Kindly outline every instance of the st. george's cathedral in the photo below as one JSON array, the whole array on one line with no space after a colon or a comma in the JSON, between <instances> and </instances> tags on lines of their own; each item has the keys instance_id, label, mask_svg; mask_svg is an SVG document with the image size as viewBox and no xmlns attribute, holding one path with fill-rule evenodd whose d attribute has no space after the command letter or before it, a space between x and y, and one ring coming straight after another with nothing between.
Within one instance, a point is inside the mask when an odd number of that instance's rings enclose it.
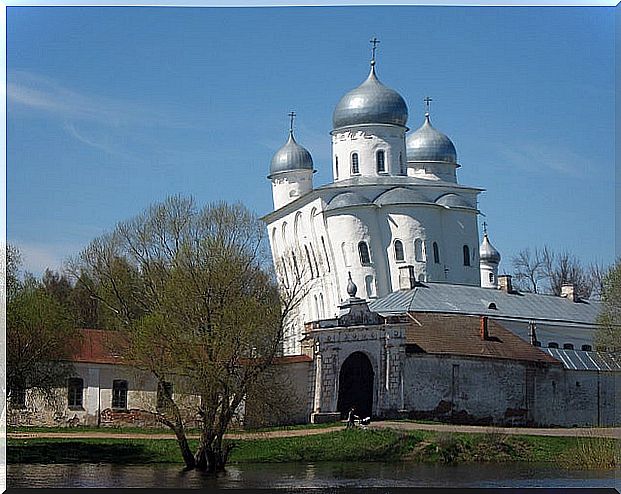
<instances>
[{"instance_id":1,"label":"st. george's cathedral","mask_svg":"<svg viewBox=\"0 0 621 494\"><path fill-rule=\"evenodd\" d=\"M288 140L272 157L268 179L272 182L274 211L265 216L275 267L284 290L297 283L305 286L303 299L289 319L284 338L283 355L300 364L306 358L308 372L296 371L297 392L306 397L300 417L316 422L339 419L353 405L361 415L436 418L465 422L525 424L590 425L619 423L619 383L621 364L608 353L594 351L593 340L599 303L578 299L571 285L564 286L562 297L514 291L509 275L497 275L501 256L491 244L486 231L479 242L477 198L483 190L457 182L458 156L452 140L433 126L428 96L422 126L409 132L407 103L399 93L380 82L376 72L375 39L369 73L364 82L344 95L335 107L332 119L332 182L318 187L313 182L314 164L311 154L294 137L292 112Z\"/></svg>"}]
</instances>

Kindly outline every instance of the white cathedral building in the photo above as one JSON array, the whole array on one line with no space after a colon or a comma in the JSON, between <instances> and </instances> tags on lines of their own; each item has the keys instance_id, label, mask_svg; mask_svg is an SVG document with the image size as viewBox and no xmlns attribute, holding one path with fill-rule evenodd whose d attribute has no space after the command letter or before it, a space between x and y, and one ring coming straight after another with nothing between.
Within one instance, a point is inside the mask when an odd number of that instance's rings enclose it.
<instances>
[{"instance_id":1,"label":"white cathedral building","mask_svg":"<svg viewBox=\"0 0 621 494\"><path fill-rule=\"evenodd\" d=\"M317 187L313 183L314 164L310 152L295 141L293 130L293 115L288 141L272 158L269 177L272 183L274 211L266 216L274 262L282 283L288 286L298 277L304 279L308 292L287 330L284 341L284 355L300 354L304 323L335 317L342 302L349 297L347 286L350 278L359 289L358 295L370 301L419 282L436 282L498 288L497 271L501 255L491 246L486 234L479 249L477 196L483 189L459 184L457 178L458 161L455 147L449 138L432 126L429 111L430 98L426 98L427 108L422 125L417 130L408 133L408 108L402 96L379 81L373 56L368 77L363 83L343 96L334 110L332 137L332 183Z\"/></svg>"}]
</instances>

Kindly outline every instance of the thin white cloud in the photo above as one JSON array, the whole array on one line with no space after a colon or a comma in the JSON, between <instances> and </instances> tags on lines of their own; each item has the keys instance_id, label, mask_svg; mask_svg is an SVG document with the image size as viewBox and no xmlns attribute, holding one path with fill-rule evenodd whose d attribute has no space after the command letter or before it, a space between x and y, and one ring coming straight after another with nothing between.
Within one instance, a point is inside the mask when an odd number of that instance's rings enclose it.
<instances>
[{"instance_id":1,"label":"thin white cloud","mask_svg":"<svg viewBox=\"0 0 621 494\"><path fill-rule=\"evenodd\" d=\"M570 150L564 149L562 150L557 147L541 143L534 143L530 142L520 146L498 146L498 152L502 159L509 164L534 173L538 173L543 169L547 169L572 178L586 178L593 164L590 159L580 155Z\"/></svg>"},{"instance_id":2,"label":"thin white cloud","mask_svg":"<svg viewBox=\"0 0 621 494\"><path fill-rule=\"evenodd\" d=\"M120 147L110 143L110 139L101 139L96 137L86 136L80 131L76 127L73 123L65 122L63 127L69 135L78 141L88 146L102 151L113 156L129 160L135 161L139 159L137 156L134 156L126 152Z\"/></svg>"},{"instance_id":3,"label":"thin white cloud","mask_svg":"<svg viewBox=\"0 0 621 494\"><path fill-rule=\"evenodd\" d=\"M54 79L27 71L15 70L8 73L6 89L9 113L19 107L47 113L65 120L80 120L94 122L108 126L116 127L123 126L164 126L170 128L189 128L194 126L170 111L156 110L149 106L140 104L136 102L109 98L98 95L88 95L69 88Z\"/></svg>"}]
</instances>

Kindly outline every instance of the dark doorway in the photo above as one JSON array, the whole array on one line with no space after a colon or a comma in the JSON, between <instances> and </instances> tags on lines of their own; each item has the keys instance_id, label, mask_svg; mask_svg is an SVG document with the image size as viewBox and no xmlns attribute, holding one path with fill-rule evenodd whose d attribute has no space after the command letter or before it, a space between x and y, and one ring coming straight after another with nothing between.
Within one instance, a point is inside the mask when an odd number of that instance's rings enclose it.
<instances>
[{"instance_id":1,"label":"dark doorway","mask_svg":"<svg viewBox=\"0 0 621 494\"><path fill-rule=\"evenodd\" d=\"M342 365L339 375L339 389L337 409L344 418L353 405L356 409L356 415L364 418L372 415L373 399L373 393L374 371L368 357L363 352L355 352L348 357Z\"/></svg>"}]
</instances>

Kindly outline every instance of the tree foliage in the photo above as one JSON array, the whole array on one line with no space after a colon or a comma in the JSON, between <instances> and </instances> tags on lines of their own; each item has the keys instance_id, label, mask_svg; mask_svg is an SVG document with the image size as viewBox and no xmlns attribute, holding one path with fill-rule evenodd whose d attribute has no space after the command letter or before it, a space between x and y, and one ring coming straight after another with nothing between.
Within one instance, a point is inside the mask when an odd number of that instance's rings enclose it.
<instances>
[{"instance_id":1,"label":"tree foliage","mask_svg":"<svg viewBox=\"0 0 621 494\"><path fill-rule=\"evenodd\" d=\"M7 247L7 298L6 349L7 367L6 371L7 387L9 398L16 392L29 390L37 392L48 398L52 398L54 394L53 390L64 385L66 378L72 374L73 368L69 361L78 343L79 334L74 328L73 321L63 306L47 293L42 283L28 274L23 281L20 276L21 257L18 249L12 246Z\"/></svg>"},{"instance_id":2,"label":"tree foliage","mask_svg":"<svg viewBox=\"0 0 621 494\"><path fill-rule=\"evenodd\" d=\"M618 260L603 278L602 303L602 309L598 319L600 326L596 335L596 345L601 348L605 348L613 352L617 353L621 352L621 260Z\"/></svg>"},{"instance_id":3,"label":"tree foliage","mask_svg":"<svg viewBox=\"0 0 621 494\"><path fill-rule=\"evenodd\" d=\"M296 296L279 292L273 273L265 268L269 265L264 237L265 225L241 205L213 204L198 210L192 199L175 196L153 206L135 218L119 224L112 232L94 240L69 267L81 284L114 316L115 326L125 334L128 345L124 352L128 363L152 373L164 392L172 382L175 393L161 392L159 407L151 413L175 432L187 467L216 471L224 468L229 451L223 440L225 431L248 395L256 397L273 371L272 363L280 348L284 318L297 301ZM197 421L201 432L198 450L191 453L185 434L187 423ZM197 396L196 400L188 406L180 399L181 394Z\"/></svg>"}]
</instances>

